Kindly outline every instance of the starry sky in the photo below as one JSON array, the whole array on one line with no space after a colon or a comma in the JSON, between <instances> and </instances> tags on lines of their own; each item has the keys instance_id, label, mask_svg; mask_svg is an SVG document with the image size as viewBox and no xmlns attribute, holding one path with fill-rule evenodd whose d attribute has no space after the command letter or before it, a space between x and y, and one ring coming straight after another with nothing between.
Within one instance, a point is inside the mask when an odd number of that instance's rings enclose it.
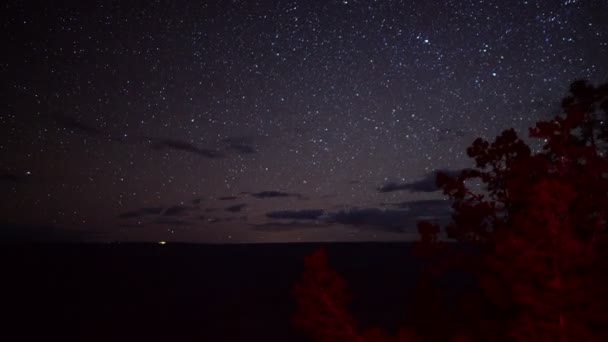
<instances>
[{"instance_id":1,"label":"starry sky","mask_svg":"<svg viewBox=\"0 0 608 342\"><path fill-rule=\"evenodd\" d=\"M528 127L559 114L559 104L574 79L587 79L596 84L608 81L608 2L601 0L494 1L490 0L405 1L319 0L295 1L170 1L137 2L115 1L68 1L56 2L10 1L2 3L2 27L0 136L0 237L49 241L168 241L224 243L331 241L398 241L416 239L415 222L421 218L447 224L451 205L433 185L436 171L454 172L474 165L465 151L476 137L491 139L510 126L535 148L541 146L526 136Z\"/></svg>"}]
</instances>

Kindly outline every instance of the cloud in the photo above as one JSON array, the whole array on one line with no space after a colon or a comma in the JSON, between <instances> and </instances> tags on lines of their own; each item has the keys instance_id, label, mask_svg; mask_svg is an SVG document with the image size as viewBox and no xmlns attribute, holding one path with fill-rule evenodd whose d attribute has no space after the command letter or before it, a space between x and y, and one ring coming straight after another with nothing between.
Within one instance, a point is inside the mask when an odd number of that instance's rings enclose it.
<instances>
[{"instance_id":1,"label":"cloud","mask_svg":"<svg viewBox=\"0 0 608 342\"><path fill-rule=\"evenodd\" d=\"M428 200L426 201L415 201L399 203L400 209L362 208L352 208L329 214L326 220L329 223L371 228L394 232L409 232L416 227L417 221L421 220L438 221L443 224L450 219L451 213L451 202L443 200Z\"/></svg>"},{"instance_id":2,"label":"cloud","mask_svg":"<svg viewBox=\"0 0 608 342\"><path fill-rule=\"evenodd\" d=\"M198 147L191 143L176 139L172 139L148 137L128 137L124 135L116 135L93 126L81 122L75 118L56 111L52 116L57 123L64 127L80 131L92 136L99 136L108 138L122 143L147 144L151 149L160 151L166 149L190 153L207 158L212 159L225 157L225 154L211 149ZM236 146L239 148L246 149L246 146Z\"/></svg>"},{"instance_id":3,"label":"cloud","mask_svg":"<svg viewBox=\"0 0 608 342\"><path fill-rule=\"evenodd\" d=\"M410 214L406 211L400 210L384 210L376 208L354 208L347 211L342 211L332 214L329 220L329 222L355 226L365 226L381 228L385 230L396 231L400 231L406 219L410 218Z\"/></svg>"},{"instance_id":4,"label":"cloud","mask_svg":"<svg viewBox=\"0 0 608 342\"><path fill-rule=\"evenodd\" d=\"M141 217L144 215L138 211L128 211L130 212L125 212L118 215L117 217L122 219L137 218Z\"/></svg>"},{"instance_id":5,"label":"cloud","mask_svg":"<svg viewBox=\"0 0 608 342\"><path fill-rule=\"evenodd\" d=\"M240 212L245 206L246 208L246 204L237 204L225 208L225 211L232 212Z\"/></svg>"},{"instance_id":6,"label":"cloud","mask_svg":"<svg viewBox=\"0 0 608 342\"><path fill-rule=\"evenodd\" d=\"M232 150L239 154L253 154L258 153L253 145L253 138L249 137L241 136L243 137L230 137L222 140L227 144L228 149Z\"/></svg>"},{"instance_id":7,"label":"cloud","mask_svg":"<svg viewBox=\"0 0 608 342\"><path fill-rule=\"evenodd\" d=\"M452 212L450 200L422 200L383 204L395 207L395 209L377 208L373 207L365 208L354 207L341 209L335 212L327 212L322 209L288 210L267 212L266 217L273 219L286 220L291 220L290 222L280 221L272 221L261 224L254 224L250 225L254 230L270 232L288 231L318 227L328 227L338 225L343 225L360 228L373 229L397 233L413 233L416 229L416 223L421 220L427 220L444 225L450 222Z\"/></svg>"},{"instance_id":8,"label":"cloud","mask_svg":"<svg viewBox=\"0 0 608 342\"><path fill-rule=\"evenodd\" d=\"M167 149L172 150L181 151L194 154L207 158L213 159L220 158L224 157L225 155L218 151L213 150L204 148L200 148L190 143L184 141L171 139L162 139L148 138L149 142L151 143L150 147L155 150L162 150Z\"/></svg>"},{"instance_id":9,"label":"cloud","mask_svg":"<svg viewBox=\"0 0 608 342\"><path fill-rule=\"evenodd\" d=\"M222 220L224 222L230 222L239 221L243 222L247 221L247 216L241 216L239 217L227 217Z\"/></svg>"},{"instance_id":10,"label":"cloud","mask_svg":"<svg viewBox=\"0 0 608 342\"><path fill-rule=\"evenodd\" d=\"M274 211L266 213L266 217L277 219L285 219L306 220L315 220L320 218L324 214L324 210L318 209L311 209L309 210L294 210Z\"/></svg>"},{"instance_id":11,"label":"cloud","mask_svg":"<svg viewBox=\"0 0 608 342\"><path fill-rule=\"evenodd\" d=\"M142 208L140 209L119 214L117 217L122 219L137 218L138 218L149 215L158 215L162 212L163 208L164 207L148 207L146 208Z\"/></svg>"},{"instance_id":12,"label":"cloud","mask_svg":"<svg viewBox=\"0 0 608 342\"><path fill-rule=\"evenodd\" d=\"M222 197L218 197L217 200L227 201L230 200L234 200L238 198L239 197L233 196L224 196Z\"/></svg>"},{"instance_id":13,"label":"cloud","mask_svg":"<svg viewBox=\"0 0 608 342\"><path fill-rule=\"evenodd\" d=\"M156 215L160 214L163 210L163 207L146 207L148 208L143 208L139 210L141 212L148 215Z\"/></svg>"},{"instance_id":14,"label":"cloud","mask_svg":"<svg viewBox=\"0 0 608 342\"><path fill-rule=\"evenodd\" d=\"M438 199L440 200L426 200L406 201L394 203L385 203L384 205L392 206L396 208L409 210L413 213L423 216L434 215L445 210L451 211L451 207L452 201L446 200Z\"/></svg>"},{"instance_id":15,"label":"cloud","mask_svg":"<svg viewBox=\"0 0 608 342\"><path fill-rule=\"evenodd\" d=\"M239 154L253 154L257 153L257 152L253 146L242 144L230 144L228 147L233 150L237 152Z\"/></svg>"},{"instance_id":16,"label":"cloud","mask_svg":"<svg viewBox=\"0 0 608 342\"><path fill-rule=\"evenodd\" d=\"M147 207L125 212L118 215L117 217L121 219L131 219L142 218L148 216L157 216L155 223L163 222L175 223L170 220L177 221L181 221L168 218L169 217L183 216L199 208L195 206L175 205L165 208L163 207Z\"/></svg>"},{"instance_id":17,"label":"cloud","mask_svg":"<svg viewBox=\"0 0 608 342\"><path fill-rule=\"evenodd\" d=\"M329 227L330 225L325 223L321 223L314 221L313 222L307 221L299 221L295 220L290 222L271 222L260 224L251 224L250 227L254 230L258 231L271 232L277 232L298 230L315 228L324 227Z\"/></svg>"},{"instance_id":18,"label":"cloud","mask_svg":"<svg viewBox=\"0 0 608 342\"><path fill-rule=\"evenodd\" d=\"M377 191L383 193L405 190L413 192L434 192L439 190L436 185L436 178L438 172L442 172L447 174L451 176L455 176L459 175L462 170L436 170L426 174L423 178L417 181L404 183L397 183L393 182L387 183L378 188Z\"/></svg>"},{"instance_id":19,"label":"cloud","mask_svg":"<svg viewBox=\"0 0 608 342\"><path fill-rule=\"evenodd\" d=\"M410 183L400 183L390 182L383 185L377 189L379 193L380 192L383 193L388 192L392 192L402 190L409 190L410 185L408 184Z\"/></svg>"},{"instance_id":20,"label":"cloud","mask_svg":"<svg viewBox=\"0 0 608 342\"><path fill-rule=\"evenodd\" d=\"M124 224L119 224L118 227L125 228L142 228L143 226L142 224L130 223L132 224L126 223Z\"/></svg>"},{"instance_id":21,"label":"cloud","mask_svg":"<svg viewBox=\"0 0 608 342\"><path fill-rule=\"evenodd\" d=\"M287 197L291 197L304 198L301 194L289 193L282 192L278 191L260 191L262 192L252 193L251 196L252 196L259 199L268 198Z\"/></svg>"},{"instance_id":22,"label":"cloud","mask_svg":"<svg viewBox=\"0 0 608 342\"><path fill-rule=\"evenodd\" d=\"M204 215L201 215L197 216L197 218L202 221L209 223L214 223L221 222L222 220L221 218L215 217L209 217Z\"/></svg>"},{"instance_id":23,"label":"cloud","mask_svg":"<svg viewBox=\"0 0 608 342\"><path fill-rule=\"evenodd\" d=\"M260 191L262 192L253 193L250 195L256 198L267 198L284 197L288 197L291 195L288 193L276 191Z\"/></svg>"},{"instance_id":24,"label":"cloud","mask_svg":"<svg viewBox=\"0 0 608 342\"><path fill-rule=\"evenodd\" d=\"M185 220L171 219L161 218L159 218L155 220L154 219L153 223L158 224L172 225L183 226L189 226L193 225L193 223Z\"/></svg>"},{"instance_id":25,"label":"cloud","mask_svg":"<svg viewBox=\"0 0 608 342\"><path fill-rule=\"evenodd\" d=\"M186 213L191 210L195 209L196 208L180 205L175 205L166 209L166 211L162 214L165 216L179 216Z\"/></svg>"}]
</instances>

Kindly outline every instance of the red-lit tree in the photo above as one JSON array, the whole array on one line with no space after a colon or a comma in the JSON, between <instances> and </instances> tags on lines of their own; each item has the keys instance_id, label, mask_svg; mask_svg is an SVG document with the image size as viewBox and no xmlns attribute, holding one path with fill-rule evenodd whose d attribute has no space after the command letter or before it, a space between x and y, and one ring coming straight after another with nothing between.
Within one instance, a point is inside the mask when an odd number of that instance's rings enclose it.
<instances>
[{"instance_id":1,"label":"red-lit tree","mask_svg":"<svg viewBox=\"0 0 608 342\"><path fill-rule=\"evenodd\" d=\"M321 248L306 256L304 261L305 270L299 281L294 287L292 293L297 300L298 310L293 320L294 325L307 330L315 341L321 341L385 342L420 341L410 329L401 329L397 337L384 333L379 327L374 327L363 330L359 326L355 319L346 309L346 305L351 299L351 295L347 292L344 280L336 271L329 267L325 249Z\"/></svg>"},{"instance_id":2,"label":"red-lit tree","mask_svg":"<svg viewBox=\"0 0 608 342\"><path fill-rule=\"evenodd\" d=\"M608 322L606 297L607 285L601 274L605 269L603 249L598 242L605 228L608 200L608 160L599 152L594 139L577 140L572 131L589 121L589 114L599 108L605 110L607 101L605 86L596 88L589 86L581 87L581 82L574 82L571 88L573 95L563 102L566 118L559 116L549 122L540 122L530 130L530 136L545 139L544 152L534 156L512 130L507 130L491 144L478 138L467 152L475 160L479 170L466 170L456 179L440 173L437 178L438 185L454 200L454 222L446 227L447 234L458 240L477 244L482 248L481 271L482 286L490 300L506 302L518 313L509 328L510 334L519 340L534 341L556 340L563 341L599 339L605 333L595 329ZM478 177L488 187L487 199L482 195L471 192L465 185L465 180ZM418 228L423 236L439 229L428 223L421 223ZM433 244L423 243L428 248L433 249ZM582 88L594 94L583 94ZM576 97L585 98L581 102Z\"/></svg>"},{"instance_id":3,"label":"red-lit tree","mask_svg":"<svg viewBox=\"0 0 608 342\"><path fill-rule=\"evenodd\" d=\"M419 222L418 227L421 238L414 250L422 257L441 252L447 261L434 271L444 270L446 266L462 266L477 274L482 292L481 297L463 300L463 310L479 320L474 324L462 328L463 334L453 339L465 340L570 341L608 340L608 299L605 228L608 221L608 160L598 148L600 139L608 140L607 130L601 127L597 136L592 128L597 126L596 112L608 111L607 85L595 87L579 80L571 85L571 95L561 103L566 115L547 122L540 122L530 130L530 136L545 140L544 151L533 155L530 149L512 129L506 130L491 143L477 138L466 153L475 160L477 168L464 170L455 178L439 172L436 183L453 202L452 223L445 227L448 236L462 243L474 245L480 253L468 255L449 248L447 244L439 240L440 226L427 222ZM325 335L321 332L334 331L336 327L325 330L312 317L320 310L326 310L327 302L311 299L320 295L311 281L328 264L308 262L307 277L298 284L299 322L308 322L304 327L315 336ZM375 330L377 341L414 341L421 338L403 327L401 337L388 337ZM487 187L485 193L474 193L465 183L476 178ZM340 322L353 323L354 319L344 310ZM373 341L362 334L348 341ZM334 289L343 289L343 283L327 279L326 287L332 283L341 284Z\"/></svg>"}]
</instances>

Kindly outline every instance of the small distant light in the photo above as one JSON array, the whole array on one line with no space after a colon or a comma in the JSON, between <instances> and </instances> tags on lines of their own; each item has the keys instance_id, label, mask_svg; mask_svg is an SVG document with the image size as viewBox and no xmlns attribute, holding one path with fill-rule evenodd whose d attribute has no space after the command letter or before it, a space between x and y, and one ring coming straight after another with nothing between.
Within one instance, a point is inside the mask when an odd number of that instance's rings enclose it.
<instances>
[{"instance_id":1,"label":"small distant light","mask_svg":"<svg viewBox=\"0 0 608 342\"><path fill-rule=\"evenodd\" d=\"M158 244L161 245L165 245L168 243L165 241L159 241Z\"/></svg>"}]
</instances>

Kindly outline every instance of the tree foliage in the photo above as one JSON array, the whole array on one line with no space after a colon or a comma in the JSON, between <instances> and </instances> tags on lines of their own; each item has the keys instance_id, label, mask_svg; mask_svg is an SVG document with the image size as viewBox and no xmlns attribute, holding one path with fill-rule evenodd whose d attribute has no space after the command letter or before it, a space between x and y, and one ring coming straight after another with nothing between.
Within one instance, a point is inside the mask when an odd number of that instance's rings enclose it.
<instances>
[{"instance_id":1,"label":"tree foliage","mask_svg":"<svg viewBox=\"0 0 608 342\"><path fill-rule=\"evenodd\" d=\"M435 271L444 271L450 267L460 267L475 273L482 291L478 297L468 297L461 301L461 310L477 320L473 325L463 326L453 340L579 341L608 340L608 288L606 260L606 228L608 220L608 159L601 150L601 143L608 143L608 126L598 115L608 116L608 84L595 87L584 81L574 81L570 87L570 95L562 101L563 116L557 116L551 121L539 122L529 130L530 137L544 140L543 152L533 154L512 128L505 130L491 143L478 137L467 150L467 155L475 160L476 168L464 170L456 177L439 172L435 183L453 202L452 222L444 228L449 238L474 246L480 253L468 254L449 248L449 244L439 239L441 229L438 225L424 221L418 223L420 238L414 250L420 258L442 253L444 262ZM316 259L308 259L306 275L296 287L299 304L298 316L304 327L321 341L322 332L339 332L348 341L402 341L433 340L432 332L403 327L399 336L388 336L377 329L358 334L354 320L344 309L343 281L328 270L322 255L314 254ZM413 310L422 310L437 306L431 286L423 286L416 297L425 299ZM333 316L333 325L321 320L330 305L323 293L334 293L334 306L340 308ZM485 185L485 193L475 193L465 184L469 180L477 180ZM327 292L311 282L314 274L326 280ZM447 323L437 312L435 324Z\"/></svg>"}]
</instances>

